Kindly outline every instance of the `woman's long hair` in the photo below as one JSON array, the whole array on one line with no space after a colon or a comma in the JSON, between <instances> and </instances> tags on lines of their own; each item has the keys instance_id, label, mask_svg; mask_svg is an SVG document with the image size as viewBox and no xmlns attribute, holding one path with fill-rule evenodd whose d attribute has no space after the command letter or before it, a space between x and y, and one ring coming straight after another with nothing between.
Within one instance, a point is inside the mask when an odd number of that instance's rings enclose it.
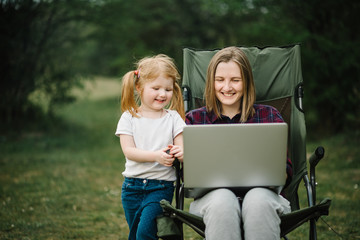
<instances>
[{"instance_id":1,"label":"woman's long hair","mask_svg":"<svg viewBox=\"0 0 360 240\"><path fill-rule=\"evenodd\" d=\"M217 117L221 117L222 108L221 103L217 98L215 92L215 74L218 64L222 62L226 63L232 61L236 63L239 67L243 81L244 87L243 97L241 98L240 109L239 109L241 113L240 122L246 122L248 118L254 115L255 111L253 107L256 98L254 81L251 66L247 57L241 49L237 47L228 47L219 51L214 55L209 64L207 71L206 84L204 94L204 99L205 97L207 111L209 112L213 111Z\"/></svg>"}]
</instances>

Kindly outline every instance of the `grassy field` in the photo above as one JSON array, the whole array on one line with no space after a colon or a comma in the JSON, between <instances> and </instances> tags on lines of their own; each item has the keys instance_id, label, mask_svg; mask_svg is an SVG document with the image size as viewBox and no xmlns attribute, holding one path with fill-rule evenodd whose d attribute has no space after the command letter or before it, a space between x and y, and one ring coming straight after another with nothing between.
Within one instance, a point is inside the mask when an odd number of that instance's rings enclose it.
<instances>
[{"instance_id":1,"label":"grassy field","mask_svg":"<svg viewBox=\"0 0 360 240\"><path fill-rule=\"evenodd\" d=\"M121 186L123 178L121 174L124 168L124 161L118 138L113 135L120 114L119 107L119 82L106 79L99 79L92 84L88 84L85 91L77 91L80 100L57 111L61 119L49 127L40 127L35 130L19 129L11 134L0 134L0 239L20 239L24 240L39 239L127 239L128 230L121 204ZM308 143L308 149L312 150L318 145L323 145L326 150L325 158L318 164L317 175L319 184L317 189L318 200L327 197L333 199L329 216L324 217L318 221L318 239L360 239L360 195L359 191L360 175L360 134L358 129L356 132L334 136ZM290 234L289 239L307 239L307 223ZM191 229L185 228L186 239L200 239ZM299 190L305 194L302 185ZM305 206L305 198L300 201Z\"/></svg>"}]
</instances>

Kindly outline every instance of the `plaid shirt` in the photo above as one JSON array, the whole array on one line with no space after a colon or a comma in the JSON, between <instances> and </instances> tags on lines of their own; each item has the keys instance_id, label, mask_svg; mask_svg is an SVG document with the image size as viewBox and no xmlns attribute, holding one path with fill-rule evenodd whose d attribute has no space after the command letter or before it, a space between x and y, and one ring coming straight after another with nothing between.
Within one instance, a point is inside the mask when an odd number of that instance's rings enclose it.
<instances>
[{"instance_id":1,"label":"plaid shirt","mask_svg":"<svg viewBox=\"0 0 360 240\"><path fill-rule=\"evenodd\" d=\"M187 113L185 121L187 125L206 124L233 124L240 123L240 114L235 115L231 120L229 117L223 115L219 118L212 112L207 112L206 107L202 107L191 111ZM284 122L283 118L277 109L273 107L265 105L254 104L255 114L244 123L267 123L280 122ZM287 162L286 171L288 176L286 181L285 188L290 183L293 175L292 168L292 164L291 160L287 157Z\"/></svg>"}]
</instances>

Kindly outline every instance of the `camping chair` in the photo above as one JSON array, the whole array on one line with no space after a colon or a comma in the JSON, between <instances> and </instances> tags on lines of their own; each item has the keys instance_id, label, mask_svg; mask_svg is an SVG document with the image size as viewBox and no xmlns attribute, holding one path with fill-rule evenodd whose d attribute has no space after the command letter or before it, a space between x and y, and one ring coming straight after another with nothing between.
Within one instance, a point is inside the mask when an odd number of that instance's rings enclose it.
<instances>
[{"instance_id":1,"label":"camping chair","mask_svg":"<svg viewBox=\"0 0 360 240\"><path fill-rule=\"evenodd\" d=\"M308 177L306 154L306 145L305 140L306 132L304 114L302 103L303 93L303 87L301 67L300 45L282 47L267 47L263 48L253 47L241 47L248 57L253 71L256 90L256 97L257 103L271 105L278 109L289 127L288 146L288 152L293 164L293 178L286 190L285 194L291 205L292 212L281 216L281 237L286 238L287 234L304 223L309 221L309 239L313 240L317 239L316 222L321 215L328 215L331 199L325 199L317 204L316 192L315 167L324 155L324 148L318 147L309 159L310 172ZM207 51L198 51L185 48L183 51L184 55L183 90L186 111L205 105L203 98L207 67L210 60L217 50ZM181 167L179 163L175 166L177 173L177 178L175 198L177 203L175 207L164 200L160 202L164 212L163 221L174 222L180 235L176 237L162 228L161 219L158 223L159 237L166 239L182 239L182 223L187 224L204 238L205 225L201 218L183 210L186 193L182 179ZM306 208L300 209L298 194L298 187L302 179L305 183L308 204Z\"/></svg>"}]
</instances>

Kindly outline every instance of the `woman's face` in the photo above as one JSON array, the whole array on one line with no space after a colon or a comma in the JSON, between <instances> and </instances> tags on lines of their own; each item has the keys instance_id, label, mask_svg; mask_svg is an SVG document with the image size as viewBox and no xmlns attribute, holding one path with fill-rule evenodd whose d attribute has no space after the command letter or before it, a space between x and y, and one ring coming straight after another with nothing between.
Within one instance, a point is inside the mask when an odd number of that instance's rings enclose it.
<instances>
[{"instance_id":1,"label":"woman's face","mask_svg":"<svg viewBox=\"0 0 360 240\"><path fill-rule=\"evenodd\" d=\"M241 98L243 97L243 81L240 69L237 63L233 61L227 62L220 62L217 66L215 73L215 84L214 82L215 90L215 94L218 100L221 102L223 109L226 108L236 109L236 110L240 109Z\"/></svg>"}]
</instances>

